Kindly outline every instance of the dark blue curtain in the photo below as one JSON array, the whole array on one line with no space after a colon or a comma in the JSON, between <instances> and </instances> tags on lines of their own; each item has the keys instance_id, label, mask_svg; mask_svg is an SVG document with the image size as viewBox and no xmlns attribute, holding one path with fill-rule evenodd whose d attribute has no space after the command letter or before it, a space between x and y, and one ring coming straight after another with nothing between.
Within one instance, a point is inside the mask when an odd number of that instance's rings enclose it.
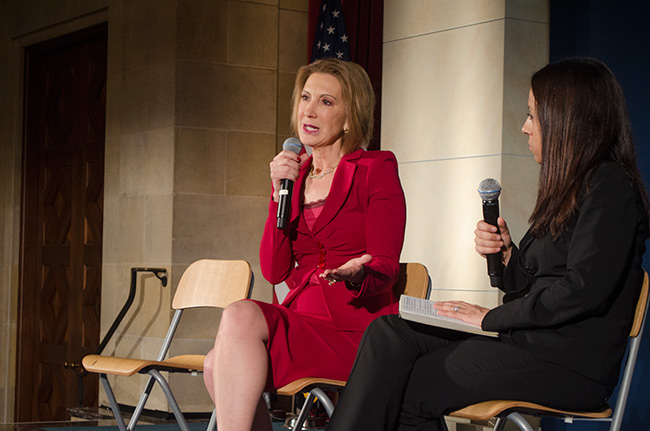
<instances>
[{"instance_id":1,"label":"dark blue curtain","mask_svg":"<svg viewBox=\"0 0 650 431\"><path fill-rule=\"evenodd\" d=\"M589 56L599 59L609 66L619 79L625 93L635 139L637 144L639 164L647 185L650 184L650 0L550 0L550 61L573 56ZM622 428L631 431L650 429L650 398L647 393L650 388L650 330L647 326L636 368ZM542 431L604 431L609 429L609 423L595 423L579 422L567 424L557 420L543 420ZM645 252L644 267L650 271L650 252Z\"/></svg>"}]
</instances>

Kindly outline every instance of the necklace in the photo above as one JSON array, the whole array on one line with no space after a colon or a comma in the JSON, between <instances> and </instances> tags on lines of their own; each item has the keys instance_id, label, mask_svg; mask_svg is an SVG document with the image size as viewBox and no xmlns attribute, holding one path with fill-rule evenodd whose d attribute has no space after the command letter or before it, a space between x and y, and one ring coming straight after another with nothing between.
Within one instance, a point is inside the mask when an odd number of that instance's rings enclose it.
<instances>
[{"instance_id":1,"label":"necklace","mask_svg":"<svg viewBox=\"0 0 650 431\"><path fill-rule=\"evenodd\" d=\"M327 171L323 173L319 174L314 174L313 172L314 168L312 165L312 167L309 174L309 178L318 179L320 179L327 175L331 173L336 169L338 165L335 165Z\"/></svg>"}]
</instances>

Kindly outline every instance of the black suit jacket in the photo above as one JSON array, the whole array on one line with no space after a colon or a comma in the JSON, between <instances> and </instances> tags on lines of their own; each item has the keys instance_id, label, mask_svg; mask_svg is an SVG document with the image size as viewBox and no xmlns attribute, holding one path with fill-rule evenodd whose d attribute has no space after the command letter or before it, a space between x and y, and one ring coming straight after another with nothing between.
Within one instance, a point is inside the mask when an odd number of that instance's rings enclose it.
<instances>
[{"instance_id":1,"label":"black suit jacket","mask_svg":"<svg viewBox=\"0 0 650 431\"><path fill-rule=\"evenodd\" d=\"M609 161L597 168L581 193L579 210L573 220L569 231L554 241L550 234L538 239L527 233L513 253L504 274L504 304L490 311L483 321L483 330L499 331L501 341L521 347L536 357L558 364L611 387L616 385L643 276L642 262L648 230L645 212L639 194L621 167Z\"/></svg>"}]
</instances>

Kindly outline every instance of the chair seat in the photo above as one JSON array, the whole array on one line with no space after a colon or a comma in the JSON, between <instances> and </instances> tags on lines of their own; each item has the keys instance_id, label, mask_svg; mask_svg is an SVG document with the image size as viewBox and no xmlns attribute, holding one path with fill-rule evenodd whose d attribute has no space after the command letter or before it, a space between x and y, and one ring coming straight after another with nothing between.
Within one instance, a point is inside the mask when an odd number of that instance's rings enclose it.
<instances>
[{"instance_id":1,"label":"chair seat","mask_svg":"<svg viewBox=\"0 0 650 431\"><path fill-rule=\"evenodd\" d=\"M530 402L506 400L493 400L472 405L450 413L448 416L466 418L474 420L488 420L499 415L503 412L513 409L524 409L531 412L536 412L553 415L577 417L600 418L607 418L611 416L612 410L606 404L602 410L594 412L584 412L560 410L551 408Z\"/></svg>"},{"instance_id":2,"label":"chair seat","mask_svg":"<svg viewBox=\"0 0 650 431\"><path fill-rule=\"evenodd\" d=\"M84 368L90 372L124 376L131 376L152 367L162 371L182 371L186 372L203 370L203 365L204 355L183 355L170 358L164 361L159 361L96 355L86 355L82 361Z\"/></svg>"},{"instance_id":3,"label":"chair seat","mask_svg":"<svg viewBox=\"0 0 650 431\"><path fill-rule=\"evenodd\" d=\"M204 362L206 355L180 355L168 359L162 362L169 364L176 364L183 367L194 370L198 371L202 371Z\"/></svg>"},{"instance_id":4,"label":"chair seat","mask_svg":"<svg viewBox=\"0 0 650 431\"><path fill-rule=\"evenodd\" d=\"M277 394L287 396L293 395L301 391L308 391L313 386L317 386L323 389L341 389L346 386L346 381L311 377L306 377L294 381L277 390Z\"/></svg>"}]
</instances>

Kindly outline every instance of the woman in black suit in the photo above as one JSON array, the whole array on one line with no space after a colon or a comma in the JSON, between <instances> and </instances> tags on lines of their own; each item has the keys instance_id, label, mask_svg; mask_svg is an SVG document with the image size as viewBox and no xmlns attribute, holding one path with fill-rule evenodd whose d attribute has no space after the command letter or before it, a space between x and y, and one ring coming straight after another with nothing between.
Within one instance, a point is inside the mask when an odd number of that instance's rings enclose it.
<instances>
[{"instance_id":1,"label":"woman in black suit","mask_svg":"<svg viewBox=\"0 0 650 431\"><path fill-rule=\"evenodd\" d=\"M349 381L327 430L440 430L443 414L472 404L492 399L517 399L565 409L582 410L596 409L606 401L615 386L643 276L642 258L649 233L648 200L639 172L623 93L614 75L606 66L594 59L571 59L548 65L533 75L529 97L529 113L523 128L536 161L541 164L537 202L530 220L531 226L518 247L512 243L505 220L498 218L500 232L481 220L475 232L476 251L482 255L502 251L505 268L503 280L504 304L493 309L458 301L436 302L440 314L453 316L499 334L498 338L472 335L403 320L394 315L377 318L366 331Z\"/></svg>"}]
</instances>

